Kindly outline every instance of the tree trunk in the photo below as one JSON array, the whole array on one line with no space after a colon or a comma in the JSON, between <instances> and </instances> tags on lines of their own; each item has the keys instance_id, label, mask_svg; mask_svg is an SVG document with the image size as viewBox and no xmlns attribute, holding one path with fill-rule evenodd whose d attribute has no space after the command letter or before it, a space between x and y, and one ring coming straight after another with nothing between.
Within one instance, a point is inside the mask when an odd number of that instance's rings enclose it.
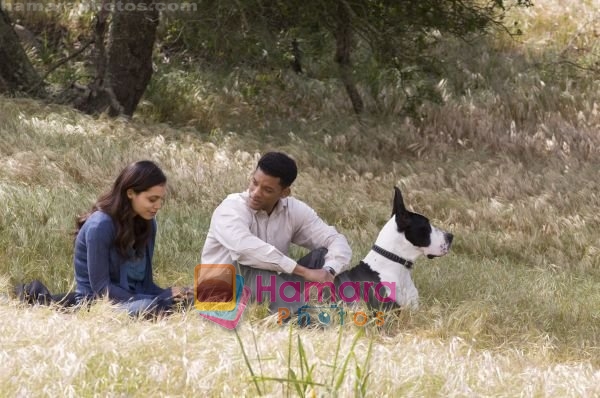
<instances>
[{"instance_id":1,"label":"tree trunk","mask_svg":"<svg viewBox=\"0 0 600 398\"><path fill-rule=\"evenodd\" d=\"M37 93L42 87L40 77L33 67L28 57L23 49L8 17L0 7L0 91L13 92L24 92Z\"/></svg>"},{"instance_id":2,"label":"tree trunk","mask_svg":"<svg viewBox=\"0 0 600 398\"><path fill-rule=\"evenodd\" d=\"M106 55L105 40L108 20L111 12L109 7L111 0L103 0L101 8L95 16L93 31L94 50L93 55L95 70L95 76L93 81L87 86L78 86L72 87L76 92L73 106L83 112L90 114L101 113L110 108L112 103L114 108L120 110L122 109L109 87L105 87L106 67L107 62Z\"/></svg>"},{"instance_id":3,"label":"tree trunk","mask_svg":"<svg viewBox=\"0 0 600 398\"><path fill-rule=\"evenodd\" d=\"M355 84L352 71L351 54L353 37L351 25L351 18L350 11L344 1L339 1L338 6L337 26L334 33L336 41L336 48L335 61L338 65L341 79L345 87L347 93L352 103L355 114L361 114L364 109L364 104Z\"/></svg>"},{"instance_id":4,"label":"tree trunk","mask_svg":"<svg viewBox=\"0 0 600 398\"><path fill-rule=\"evenodd\" d=\"M153 72L152 65L152 55L159 18L159 12L147 0L132 0L128 4L136 4L136 11L116 10L112 22L107 61L107 80L111 90L122 109L116 109L113 104L108 113L112 116L122 113L129 116L133 114L149 82ZM142 5L146 5L147 10L142 10Z\"/></svg>"}]
</instances>

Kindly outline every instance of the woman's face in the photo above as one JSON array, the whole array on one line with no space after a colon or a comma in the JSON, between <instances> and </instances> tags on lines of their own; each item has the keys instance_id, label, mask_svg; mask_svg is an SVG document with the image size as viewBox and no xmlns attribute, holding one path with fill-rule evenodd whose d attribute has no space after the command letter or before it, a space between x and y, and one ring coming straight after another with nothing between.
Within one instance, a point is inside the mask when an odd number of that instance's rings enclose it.
<instances>
[{"instance_id":1,"label":"woman's face","mask_svg":"<svg viewBox=\"0 0 600 398\"><path fill-rule=\"evenodd\" d=\"M127 195L131 203L133 211L139 216L147 220L153 219L162 206L166 193L166 189L165 185L156 185L143 192L136 193L131 189L127 190Z\"/></svg>"}]
</instances>

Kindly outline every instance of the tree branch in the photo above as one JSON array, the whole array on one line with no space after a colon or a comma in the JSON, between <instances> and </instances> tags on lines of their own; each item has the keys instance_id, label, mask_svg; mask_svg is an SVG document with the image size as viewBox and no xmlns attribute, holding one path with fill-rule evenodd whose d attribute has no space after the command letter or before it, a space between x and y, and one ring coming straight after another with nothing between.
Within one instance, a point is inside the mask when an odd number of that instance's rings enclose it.
<instances>
[{"instance_id":1,"label":"tree branch","mask_svg":"<svg viewBox=\"0 0 600 398\"><path fill-rule=\"evenodd\" d=\"M60 60L52 66L49 69L42 77L39 83L34 86L27 91L29 93L37 90L41 86L48 76L58 68L70 60L76 57L84 51L93 43L94 43L94 39L90 39L78 50L72 54Z\"/></svg>"}]
</instances>

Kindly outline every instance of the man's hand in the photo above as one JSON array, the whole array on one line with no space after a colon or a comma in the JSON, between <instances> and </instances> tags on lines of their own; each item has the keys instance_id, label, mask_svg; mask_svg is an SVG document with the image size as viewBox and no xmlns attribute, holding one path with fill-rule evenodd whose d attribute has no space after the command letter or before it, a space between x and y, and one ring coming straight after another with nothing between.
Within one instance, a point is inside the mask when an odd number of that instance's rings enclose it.
<instances>
[{"instance_id":1,"label":"man's hand","mask_svg":"<svg viewBox=\"0 0 600 398\"><path fill-rule=\"evenodd\" d=\"M308 281L325 283L326 282L334 282L334 276L326 270L322 269L311 269L298 264L297 264L293 271L293 274L303 277L304 279Z\"/></svg>"},{"instance_id":2,"label":"man's hand","mask_svg":"<svg viewBox=\"0 0 600 398\"><path fill-rule=\"evenodd\" d=\"M332 282L332 284L334 280L334 276L329 272L323 269L316 269L312 270L309 270L314 272L315 274L313 278L314 279L306 279L312 281L324 283L327 282Z\"/></svg>"}]
</instances>

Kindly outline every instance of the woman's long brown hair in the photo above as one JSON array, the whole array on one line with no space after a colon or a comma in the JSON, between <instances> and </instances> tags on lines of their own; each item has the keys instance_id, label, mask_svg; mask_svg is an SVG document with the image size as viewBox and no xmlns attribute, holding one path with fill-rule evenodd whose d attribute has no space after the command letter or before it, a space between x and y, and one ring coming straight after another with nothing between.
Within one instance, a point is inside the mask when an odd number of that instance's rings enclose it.
<instances>
[{"instance_id":1,"label":"woman's long brown hair","mask_svg":"<svg viewBox=\"0 0 600 398\"><path fill-rule=\"evenodd\" d=\"M158 185L166 185L166 177L160 168L152 161L145 160L133 163L124 168L115 181L111 190L100 196L89 212L76 219L77 233L92 213L99 210L109 214L115 223L116 233L114 243L119 253L126 258L130 257L128 251L133 248L136 257L142 257L152 231L152 222L137 215L133 210L130 200L127 195L127 191L131 189L138 194Z\"/></svg>"}]
</instances>

